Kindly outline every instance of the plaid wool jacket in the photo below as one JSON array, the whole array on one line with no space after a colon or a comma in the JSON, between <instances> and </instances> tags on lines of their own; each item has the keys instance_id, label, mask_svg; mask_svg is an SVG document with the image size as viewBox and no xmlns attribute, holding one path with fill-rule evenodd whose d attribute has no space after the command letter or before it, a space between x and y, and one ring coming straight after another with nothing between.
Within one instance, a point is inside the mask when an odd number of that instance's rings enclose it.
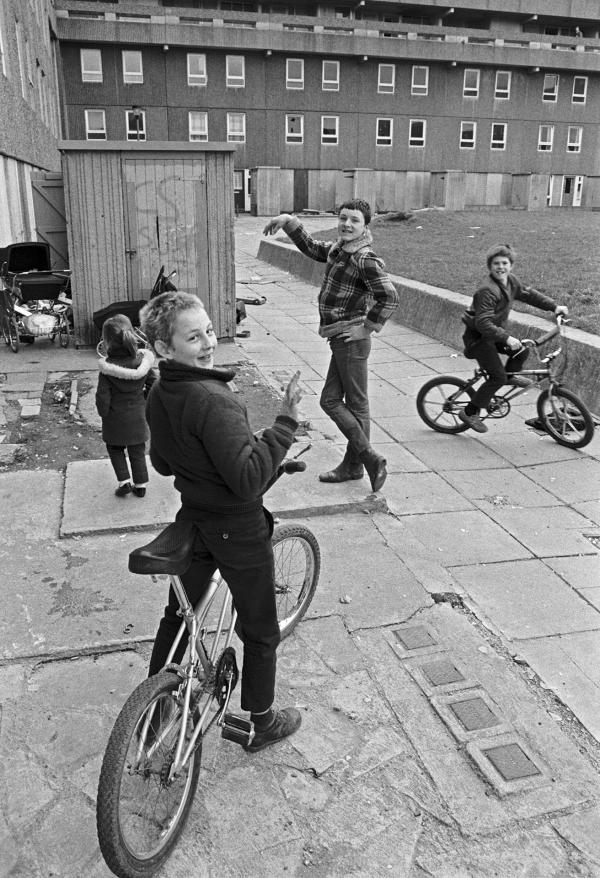
<instances>
[{"instance_id":1,"label":"plaid wool jacket","mask_svg":"<svg viewBox=\"0 0 600 878\"><path fill-rule=\"evenodd\" d=\"M379 332L399 303L398 293L386 272L384 262L371 250L372 236L368 230L355 252L350 252L348 245L342 246L340 242L326 242L313 239L306 231L297 219L294 218L285 225L285 231L299 250L316 261L327 263L325 270L318 301L320 321L319 334L326 338L340 334L352 325L363 324L368 330Z\"/></svg>"}]
</instances>

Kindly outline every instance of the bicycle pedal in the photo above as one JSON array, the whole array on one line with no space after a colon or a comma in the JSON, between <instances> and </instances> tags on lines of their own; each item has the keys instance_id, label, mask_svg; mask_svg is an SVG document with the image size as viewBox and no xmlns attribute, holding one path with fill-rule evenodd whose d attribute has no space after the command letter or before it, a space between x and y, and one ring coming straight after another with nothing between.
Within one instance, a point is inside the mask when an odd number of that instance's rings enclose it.
<instances>
[{"instance_id":1,"label":"bicycle pedal","mask_svg":"<svg viewBox=\"0 0 600 878\"><path fill-rule=\"evenodd\" d=\"M231 713L226 713L223 720L221 735L224 739L236 742L243 746L248 745L254 736L254 730L253 723Z\"/></svg>"}]
</instances>

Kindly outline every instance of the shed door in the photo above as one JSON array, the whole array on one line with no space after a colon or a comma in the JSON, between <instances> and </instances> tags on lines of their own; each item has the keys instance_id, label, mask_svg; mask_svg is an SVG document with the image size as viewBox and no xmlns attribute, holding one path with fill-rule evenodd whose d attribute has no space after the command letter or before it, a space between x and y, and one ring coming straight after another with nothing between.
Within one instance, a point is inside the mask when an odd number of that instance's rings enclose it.
<instances>
[{"instance_id":1,"label":"shed door","mask_svg":"<svg viewBox=\"0 0 600 878\"><path fill-rule=\"evenodd\" d=\"M69 264L63 179L62 174L56 173L40 173L31 175L31 183L37 238L50 246L50 261L52 268L59 269L66 268Z\"/></svg>"},{"instance_id":2,"label":"shed door","mask_svg":"<svg viewBox=\"0 0 600 878\"><path fill-rule=\"evenodd\" d=\"M166 154L164 158L139 157L135 158L123 157L122 167L125 199L125 246L128 288L134 298L148 299L161 264L167 272L177 269L175 281L179 289L197 293L206 300L209 290L208 277L209 263L207 217L206 168L204 158L174 159ZM210 313L211 301L204 301Z\"/></svg>"}]
</instances>

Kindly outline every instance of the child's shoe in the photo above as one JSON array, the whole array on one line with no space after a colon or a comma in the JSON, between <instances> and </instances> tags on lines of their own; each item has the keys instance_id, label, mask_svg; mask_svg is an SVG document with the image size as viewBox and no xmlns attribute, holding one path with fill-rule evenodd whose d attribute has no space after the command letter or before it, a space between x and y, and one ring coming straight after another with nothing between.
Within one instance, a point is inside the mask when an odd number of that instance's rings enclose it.
<instances>
[{"instance_id":1,"label":"child's shoe","mask_svg":"<svg viewBox=\"0 0 600 878\"><path fill-rule=\"evenodd\" d=\"M138 486L134 485L133 484L132 489L133 494L137 497L143 498L145 496L146 492L146 487L144 486Z\"/></svg>"},{"instance_id":2,"label":"child's shoe","mask_svg":"<svg viewBox=\"0 0 600 878\"><path fill-rule=\"evenodd\" d=\"M462 408L458 413L459 419L465 424L477 432L484 433L488 431L488 428L479 415L475 414L471 415L467 414Z\"/></svg>"},{"instance_id":3,"label":"child's shoe","mask_svg":"<svg viewBox=\"0 0 600 878\"><path fill-rule=\"evenodd\" d=\"M296 708L286 708L279 710L273 710L271 722L264 728L257 728L255 723L255 733L253 739L245 747L247 752L257 752L272 744L273 744L294 733L301 726L301 716L299 712Z\"/></svg>"},{"instance_id":4,"label":"child's shoe","mask_svg":"<svg viewBox=\"0 0 600 878\"><path fill-rule=\"evenodd\" d=\"M115 495L118 497L124 497L128 495L132 491L132 487L130 482L126 482L119 486L115 491Z\"/></svg>"}]
</instances>

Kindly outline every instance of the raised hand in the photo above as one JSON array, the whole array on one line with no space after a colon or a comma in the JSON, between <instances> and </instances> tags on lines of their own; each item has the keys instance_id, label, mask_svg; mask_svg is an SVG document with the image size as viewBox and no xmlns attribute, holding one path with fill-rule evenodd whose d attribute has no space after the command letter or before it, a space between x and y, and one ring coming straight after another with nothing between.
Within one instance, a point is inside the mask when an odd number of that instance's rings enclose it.
<instances>
[{"instance_id":1,"label":"raised hand","mask_svg":"<svg viewBox=\"0 0 600 878\"><path fill-rule=\"evenodd\" d=\"M303 394L299 385L300 371L298 370L291 378L285 390L281 408L281 414L293 418L291 419L298 420L298 405Z\"/></svg>"}]
</instances>

